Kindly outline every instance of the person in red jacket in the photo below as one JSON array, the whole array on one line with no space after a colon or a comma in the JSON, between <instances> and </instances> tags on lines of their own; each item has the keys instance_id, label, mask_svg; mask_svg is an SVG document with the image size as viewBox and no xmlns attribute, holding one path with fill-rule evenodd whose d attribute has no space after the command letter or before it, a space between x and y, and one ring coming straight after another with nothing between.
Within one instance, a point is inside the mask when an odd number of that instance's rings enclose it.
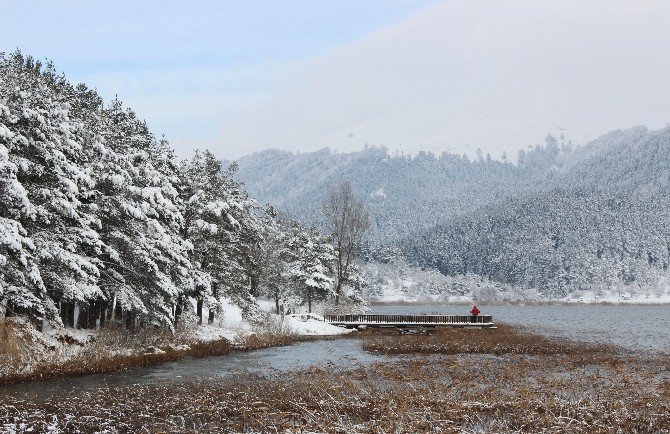
<instances>
[{"instance_id":1,"label":"person in red jacket","mask_svg":"<svg viewBox=\"0 0 670 434\"><path fill-rule=\"evenodd\" d=\"M471 321L472 323L476 323L477 321L477 317L480 312L480 311L475 304L471 311L470 310L471 317Z\"/></svg>"}]
</instances>

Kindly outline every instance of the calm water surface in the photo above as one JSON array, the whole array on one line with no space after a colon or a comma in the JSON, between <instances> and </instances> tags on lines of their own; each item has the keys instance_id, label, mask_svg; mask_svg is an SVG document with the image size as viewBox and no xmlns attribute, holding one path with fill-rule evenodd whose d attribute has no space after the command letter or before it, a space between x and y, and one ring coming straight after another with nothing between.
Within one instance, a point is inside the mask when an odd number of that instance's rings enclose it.
<instances>
[{"instance_id":1,"label":"calm water surface","mask_svg":"<svg viewBox=\"0 0 670 434\"><path fill-rule=\"evenodd\" d=\"M635 350L665 352L670 353L670 306L639 306L631 305L603 306L599 305L535 306L479 306L482 315L493 315L494 322L501 322L528 325L535 331L554 336L559 336L582 341L614 344ZM413 314L429 313L450 314L468 314L470 307L458 306L387 306L381 307L373 307L373 313L384 314L388 313Z\"/></svg>"}]
</instances>

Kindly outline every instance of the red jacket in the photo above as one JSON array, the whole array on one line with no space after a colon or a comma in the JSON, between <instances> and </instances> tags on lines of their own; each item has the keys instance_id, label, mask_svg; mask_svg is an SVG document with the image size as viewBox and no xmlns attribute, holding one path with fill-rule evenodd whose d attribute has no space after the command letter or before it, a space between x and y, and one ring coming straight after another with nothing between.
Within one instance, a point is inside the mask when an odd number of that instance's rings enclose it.
<instances>
[{"instance_id":1,"label":"red jacket","mask_svg":"<svg viewBox=\"0 0 670 434\"><path fill-rule=\"evenodd\" d=\"M475 316L479 314L480 312L481 311L477 308L476 304L472 309L470 313Z\"/></svg>"}]
</instances>

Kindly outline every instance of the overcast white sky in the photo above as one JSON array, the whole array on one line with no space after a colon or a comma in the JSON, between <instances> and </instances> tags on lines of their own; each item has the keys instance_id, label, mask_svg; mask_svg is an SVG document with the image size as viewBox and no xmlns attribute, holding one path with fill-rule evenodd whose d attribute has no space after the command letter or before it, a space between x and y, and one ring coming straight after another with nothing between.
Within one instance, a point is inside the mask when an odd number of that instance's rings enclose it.
<instances>
[{"instance_id":1,"label":"overcast white sky","mask_svg":"<svg viewBox=\"0 0 670 434\"><path fill-rule=\"evenodd\" d=\"M406 152L424 150L474 153L476 147L497 156L504 150L511 154L528 145L541 142L548 132L565 134L579 144L611 130L642 124L658 129L670 122L670 2L662 0L479 0L259 1L132 2L65 0L59 2L7 0L0 18L0 52L18 48L39 58L48 57L73 81L84 81L108 99L116 95L146 118L155 133L164 133L182 157L195 148L208 147L223 158L233 158L267 148L308 151L327 146L340 150L357 149L365 145L383 145Z\"/></svg>"}]
</instances>

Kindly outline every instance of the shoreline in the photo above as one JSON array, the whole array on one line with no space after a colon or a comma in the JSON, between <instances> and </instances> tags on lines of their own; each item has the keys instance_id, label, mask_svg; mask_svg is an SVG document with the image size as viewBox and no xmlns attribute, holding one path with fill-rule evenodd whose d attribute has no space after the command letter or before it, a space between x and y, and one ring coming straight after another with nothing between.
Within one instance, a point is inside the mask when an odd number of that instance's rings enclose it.
<instances>
[{"instance_id":1,"label":"shoreline","mask_svg":"<svg viewBox=\"0 0 670 434\"><path fill-rule=\"evenodd\" d=\"M157 344L144 342L128 344L116 344L112 349L106 348L106 352L96 352L96 346L86 347L81 353L56 362L36 362L33 370L29 372L0 375L0 387L32 382L47 381L51 379L76 377L145 368L190 358L194 359L207 357L222 356L236 352L283 346L316 339L334 339L342 336L334 335L311 335L276 332L252 333L232 341L228 338L221 337L210 340L199 340L193 336L188 338L184 336L168 339ZM372 307L421 307L442 306L469 307L464 304L385 303L383 304L371 304ZM595 305L580 303L555 303L530 304L524 303L487 304L484 306L578 306L589 307ZM115 331L100 330L97 336L104 348L104 336ZM75 342L72 347L89 345L89 343ZM572 341L579 344L588 344L588 341L578 340ZM561 339L556 336L542 335L555 339ZM642 354L649 351L633 350ZM523 330L524 325L518 324L518 328ZM497 325L508 326L509 324L497 323ZM154 348L155 352L143 351ZM649 306L662 306L654 304Z\"/></svg>"},{"instance_id":2,"label":"shoreline","mask_svg":"<svg viewBox=\"0 0 670 434\"><path fill-rule=\"evenodd\" d=\"M255 336L240 345L235 345L225 339L194 343L181 348L177 345L158 347L159 352L150 353L119 354L111 356L104 356L92 362L82 362L78 356L62 364L52 364L40 365L33 372L22 374L17 374L0 377L0 387L66 378L83 377L89 375L109 373L146 368L180 360L222 356L238 352L251 351L266 348L286 346L305 341L327 337L317 336L267 336L259 338Z\"/></svg>"},{"instance_id":3,"label":"shoreline","mask_svg":"<svg viewBox=\"0 0 670 434\"><path fill-rule=\"evenodd\" d=\"M499 432L559 431L586 432L636 432L661 431L670 427L670 374L665 367L670 357L639 354L608 345L586 344L528 333L514 326L502 325L499 329L468 330L443 328L429 334L402 335L390 330L367 330L357 335L366 351L388 356L403 355L402 361L391 359L382 363L344 367L314 366L308 369L287 372L281 376L249 374L212 381L205 378L186 380L175 383L136 384L82 391L80 400L58 399L70 394L63 392L47 402L20 401L0 406L0 427L21 426L39 431L66 432L77 430L85 432L111 430L126 431L269 432L466 432L479 430Z\"/></svg>"},{"instance_id":4,"label":"shoreline","mask_svg":"<svg viewBox=\"0 0 670 434\"><path fill-rule=\"evenodd\" d=\"M528 301L524 302L510 301L487 301L475 300L467 303L463 302L455 302L407 301L398 300L396 301L369 301L367 306L374 307L391 307L395 306L404 307L426 307L430 306L459 307L467 307L475 304L485 306L582 306L586 307L593 306L670 306L670 302L660 302L656 303L650 302L626 301L613 302L607 301L592 302L566 301Z\"/></svg>"},{"instance_id":5,"label":"shoreline","mask_svg":"<svg viewBox=\"0 0 670 434\"><path fill-rule=\"evenodd\" d=\"M349 332L324 329L324 323L299 322L302 328L291 328L295 323L278 324L268 323L265 328L252 329L248 328L235 328L225 324L214 327L208 325L185 328L173 335L162 330L142 329L132 334L117 326L91 331L85 331L62 328L52 330L48 333L37 332L32 325L24 321L13 322L0 321L0 365L0 387L61 378L69 378L146 368L180 360L222 356L237 352L242 352L274 347L280 347L317 339L334 339Z\"/></svg>"}]
</instances>

